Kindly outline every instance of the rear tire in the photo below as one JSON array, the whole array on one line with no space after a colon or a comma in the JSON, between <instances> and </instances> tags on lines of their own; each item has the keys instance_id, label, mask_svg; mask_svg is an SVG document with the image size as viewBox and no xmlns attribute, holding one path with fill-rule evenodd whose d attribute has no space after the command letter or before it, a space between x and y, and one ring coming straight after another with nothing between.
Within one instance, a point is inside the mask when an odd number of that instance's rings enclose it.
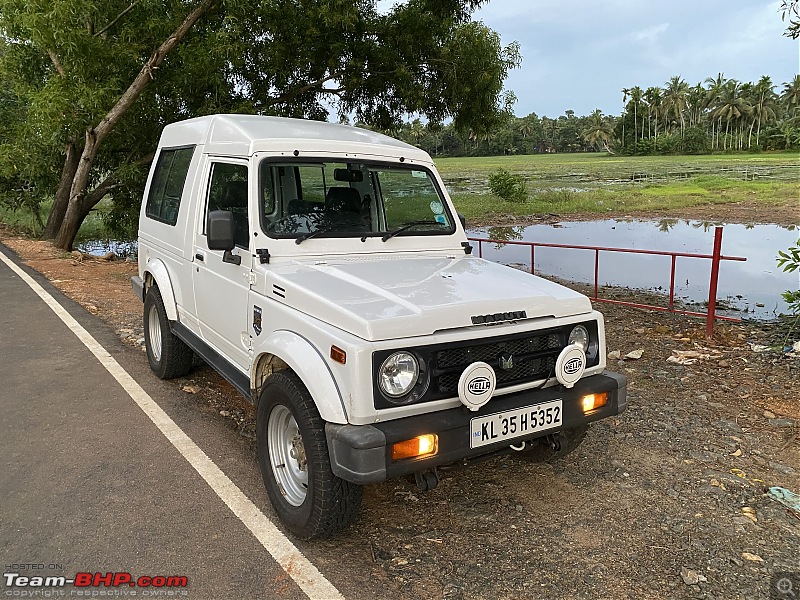
<instances>
[{"instance_id":1,"label":"rear tire","mask_svg":"<svg viewBox=\"0 0 800 600\"><path fill-rule=\"evenodd\" d=\"M303 539L327 537L346 527L358 517L362 496L362 487L339 478L332 473L323 421L308 390L296 374L290 371L281 371L271 375L267 380L260 397L257 415L256 434L260 469L269 498L281 522L293 533Z\"/></svg>"},{"instance_id":2,"label":"rear tire","mask_svg":"<svg viewBox=\"0 0 800 600\"><path fill-rule=\"evenodd\" d=\"M544 437L539 440L534 440L531 447L525 450L516 453L521 459L532 462L548 462L556 460L565 456L576 450L584 440L589 430L590 425L584 425L573 429L565 430L562 432L567 439L565 443L563 443L558 451L554 450Z\"/></svg>"},{"instance_id":3,"label":"rear tire","mask_svg":"<svg viewBox=\"0 0 800 600\"><path fill-rule=\"evenodd\" d=\"M186 375L192 367L193 352L185 343L172 333L161 296L157 286L153 285L148 290L145 298L143 315L144 335L148 361L153 372L161 379L170 379Z\"/></svg>"}]
</instances>

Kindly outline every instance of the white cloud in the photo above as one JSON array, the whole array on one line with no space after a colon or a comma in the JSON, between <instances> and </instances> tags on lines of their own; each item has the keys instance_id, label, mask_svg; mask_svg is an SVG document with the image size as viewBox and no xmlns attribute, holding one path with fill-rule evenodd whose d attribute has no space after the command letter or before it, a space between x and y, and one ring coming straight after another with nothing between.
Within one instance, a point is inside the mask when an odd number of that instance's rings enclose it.
<instances>
[{"instance_id":1,"label":"white cloud","mask_svg":"<svg viewBox=\"0 0 800 600\"><path fill-rule=\"evenodd\" d=\"M658 25L653 26L634 32L631 36L635 41L649 42L651 43L656 41L666 32L669 27L669 23L663 23Z\"/></svg>"}]
</instances>

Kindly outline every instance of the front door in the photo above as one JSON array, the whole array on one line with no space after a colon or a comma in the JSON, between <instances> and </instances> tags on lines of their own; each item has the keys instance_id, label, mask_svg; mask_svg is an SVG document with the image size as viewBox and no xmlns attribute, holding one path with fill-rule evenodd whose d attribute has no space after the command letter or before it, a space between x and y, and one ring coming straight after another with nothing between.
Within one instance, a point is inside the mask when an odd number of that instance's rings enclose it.
<instances>
[{"instance_id":1,"label":"front door","mask_svg":"<svg viewBox=\"0 0 800 600\"><path fill-rule=\"evenodd\" d=\"M197 312L201 334L208 344L225 356L245 373L249 373L250 361L250 342L247 313L252 261L251 257L248 212L248 166L246 162L232 159L211 158L206 166L206 195L202 225L195 233L193 278ZM234 215L236 247L232 253L241 257L241 265L223 261L223 252L209 250L206 235L207 214L213 210L230 210Z\"/></svg>"}]
</instances>

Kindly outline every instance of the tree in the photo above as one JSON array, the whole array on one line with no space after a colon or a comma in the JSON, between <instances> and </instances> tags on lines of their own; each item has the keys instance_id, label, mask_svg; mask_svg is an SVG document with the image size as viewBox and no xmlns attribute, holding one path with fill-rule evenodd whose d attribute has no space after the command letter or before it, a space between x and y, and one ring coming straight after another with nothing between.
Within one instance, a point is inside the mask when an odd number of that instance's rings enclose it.
<instances>
[{"instance_id":1,"label":"tree","mask_svg":"<svg viewBox=\"0 0 800 600\"><path fill-rule=\"evenodd\" d=\"M60 211L65 195L57 193L52 222L57 247L70 248L84 216L112 189L117 197L125 177L137 180L140 193L143 168L134 176L130 173L148 162L144 148L154 148L159 129L167 122L210 112L249 112L325 119L331 110L341 115L353 113L357 119L385 130L398 127L403 113L419 114L437 122L450 118L461 131L472 125L482 136L507 115L515 97L502 89L508 71L520 63L518 45L501 46L498 34L470 17L483 0L414 0L379 15L375 0L194 0L106 0L40 0L23 4L15 0L0 0L0 36L32 50L35 56L50 62L27 125L39 129L52 148L62 151L61 181L69 185L62 221Z\"/></svg>"},{"instance_id":2,"label":"tree","mask_svg":"<svg viewBox=\"0 0 800 600\"><path fill-rule=\"evenodd\" d=\"M785 82L781 95L781 99L786 109L791 115L792 118L797 117L800 109L800 75L796 74L791 82Z\"/></svg>"},{"instance_id":3,"label":"tree","mask_svg":"<svg viewBox=\"0 0 800 600\"><path fill-rule=\"evenodd\" d=\"M604 118L600 109L595 109L589 117L589 125L583 135L586 142L598 149L603 148L610 152L609 143L612 136L612 129L610 125Z\"/></svg>"},{"instance_id":4,"label":"tree","mask_svg":"<svg viewBox=\"0 0 800 600\"><path fill-rule=\"evenodd\" d=\"M726 122L725 134L724 149L728 149L728 140L730 125L737 122L744 114L749 114L752 110L746 99L742 93L742 87L741 83L732 79L727 81L723 87L718 106L714 111L714 115L722 120Z\"/></svg>"},{"instance_id":5,"label":"tree","mask_svg":"<svg viewBox=\"0 0 800 600\"><path fill-rule=\"evenodd\" d=\"M753 128L757 123L756 138L756 145L759 146L760 133L763 125L773 121L777 118L776 107L776 97L771 79L767 76L763 76L753 88L753 97L750 103L752 107L753 115L753 119L750 129L750 136L752 136ZM748 146L750 145L750 141L748 141Z\"/></svg>"},{"instance_id":6,"label":"tree","mask_svg":"<svg viewBox=\"0 0 800 600\"><path fill-rule=\"evenodd\" d=\"M787 29L784 35L793 39L800 37L800 0L782 0L781 5L782 19L784 22L788 21Z\"/></svg>"},{"instance_id":7,"label":"tree","mask_svg":"<svg viewBox=\"0 0 800 600\"><path fill-rule=\"evenodd\" d=\"M680 124L681 136L685 127L684 113L687 105L686 99L688 91L688 84L679 76L673 76L665 85L663 102L664 106L664 112L666 117L673 116Z\"/></svg>"}]
</instances>

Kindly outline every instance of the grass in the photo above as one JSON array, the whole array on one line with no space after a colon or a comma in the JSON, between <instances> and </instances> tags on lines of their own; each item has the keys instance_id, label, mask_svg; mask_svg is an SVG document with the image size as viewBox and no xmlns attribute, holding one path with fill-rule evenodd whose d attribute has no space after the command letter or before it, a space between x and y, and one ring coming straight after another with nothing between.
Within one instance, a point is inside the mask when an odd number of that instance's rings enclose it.
<instances>
[{"instance_id":1,"label":"grass","mask_svg":"<svg viewBox=\"0 0 800 600\"><path fill-rule=\"evenodd\" d=\"M746 202L773 206L797 203L800 211L799 153L772 154L622 157L599 154L563 154L437 159L436 163L459 211L471 220L480 222L498 214L518 216L546 213L566 214L659 211L701 205ZM501 168L524 176L529 192L527 201L518 203L504 201L488 191L488 176Z\"/></svg>"},{"instance_id":2,"label":"grass","mask_svg":"<svg viewBox=\"0 0 800 600\"><path fill-rule=\"evenodd\" d=\"M43 228L30 210L25 208L14 210L0 203L0 221L12 230L17 231L27 236L38 237L42 234ZM101 215L105 211L110 209L110 202L107 198L99 204L96 210L92 210L82 224L76 237L76 243L86 240L109 238L109 234ZM52 206L52 199L47 199L40 204L40 212L42 219L45 223Z\"/></svg>"}]
</instances>

